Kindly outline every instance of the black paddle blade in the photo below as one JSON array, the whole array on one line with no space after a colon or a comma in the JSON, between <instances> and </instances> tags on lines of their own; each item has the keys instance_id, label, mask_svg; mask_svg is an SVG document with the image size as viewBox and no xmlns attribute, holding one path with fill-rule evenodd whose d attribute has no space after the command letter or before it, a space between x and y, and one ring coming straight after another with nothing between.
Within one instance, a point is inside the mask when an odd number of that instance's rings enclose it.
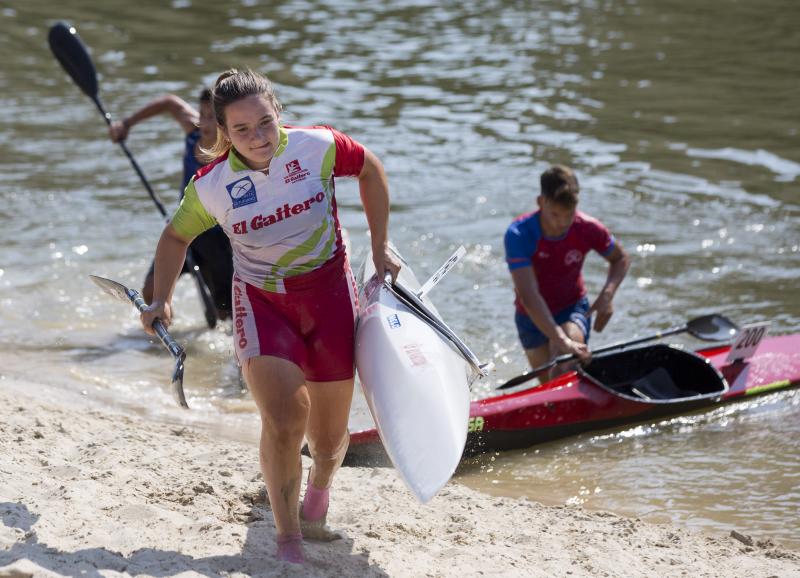
<instances>
[{"instance_id":1,"label":"black paddle blade","mask_svg":"<svg viewBox=\"0 0 800 578\"><path fill-rule=\"evenodd\" d=\"M522 374L512 378L504 383L496 387L495 389L500 390L517 386L539 377L547 373L552 368L556 365L558 361L554 360L546 364L532 369Z\"/></svg>"},{"instance_id":2,"label":"black paddle blade","mask_svg":"<svg viewBox=\"0 0 800 578\"><path fill-rule=\"evenodd\" d=\"M51 50L56 58L64 69L85 94L95 100L98 93L98 86L95 68L87 49L80 39L74 27L62 22L58 22L49 30L48 39Z\"/></svg>"},{"instance_id":3,"label":"black paddle blade","mask_svg":"<svg viewBox=\"0 0 800 578\"><path fill-rule=\"evenodd\" d=\"M694 318L687 323L687 329L690 334L699 339L709 341L727 341L733 339L739 331L739 327L729 319L721 315L713 314Z\"/></svg>"}]
</instances>

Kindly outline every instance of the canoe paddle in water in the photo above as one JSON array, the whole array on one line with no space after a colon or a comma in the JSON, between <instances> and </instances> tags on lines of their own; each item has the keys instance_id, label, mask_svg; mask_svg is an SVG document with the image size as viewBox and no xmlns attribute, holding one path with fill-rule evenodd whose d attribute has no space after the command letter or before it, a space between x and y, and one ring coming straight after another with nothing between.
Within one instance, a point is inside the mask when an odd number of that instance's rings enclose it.
<instances>
[{"instance_id":1,"label":"canoe paddle in water","mask_svg":"<svg viewBox=\"0 0 800 578\"><path fill-rule=\"evenodd\" d=\"M160 319L156 319L152 326L158 337L175 359L176 363L172 378L173 393L178 403L185 408L189 407L184 394L183 386L184 363L186 354L183 348L173 339L164 326ZM104 291L116 299L125 303L131 303L141 313L147 306L144 300L138 292L112 280L94 275L89 275L90 279Z\"/></svg>"},{"instance_id":2,"label":"canoe paddle in water","mask_svg":"<svg viewBox=\"0 0 800 578\"><path fill-rule=\"evenodd\" d=\"M689 320L685 325L677 326L652 335L602 347L591 352L595 354L618 350L668 336L687 332L699 339L707 341L726 341L732 339L739 331L738 326L726 317L716 314L710 314ZM565 354L554 359L547 363L515 377L500 385L496 389L504 389L516 386L538 377L557 365L578 359L575 354Z\"/></svg>"},{"instance_id":3,"label":"canoe paddle in water","mask_svg":"<svg viewBox=\"0 0 800 578\"><path fill-rule=\"evenodd\" d=\"M85 46L78 36L75 28L60 21L51 27L48 36L48 42L54 55L64 69L78 86L94 103L108 125L111 125L111 116L105 109L98 95L98 82L94 64ZM204 308L204 315L209 328L215 328L217 320L216 308L206 283L197 266L190 246L185 257L186 264L195 279ZM119 144L126 155L154 203L163 217L167 219L167 213L163 205L158 199L140 167L123 140Z\"/></svg>"}]
</instances>

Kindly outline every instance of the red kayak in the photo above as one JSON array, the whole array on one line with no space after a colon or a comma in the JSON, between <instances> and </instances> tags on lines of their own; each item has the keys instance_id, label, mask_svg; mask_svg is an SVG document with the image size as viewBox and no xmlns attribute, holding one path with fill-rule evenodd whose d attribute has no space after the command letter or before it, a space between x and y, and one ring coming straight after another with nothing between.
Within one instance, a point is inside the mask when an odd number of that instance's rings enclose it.
<instances>
[{"instance_id":1,"label":"red kayak","mask_svg":"<svg viewBox=\"0 0 800 578\"><path fill-rule=\"evenodd\" d=\"M692 352L668 344L659 344L596 356L587 367L568 373L538 386L476 401L471 404L465 455L522 448L587 431L599 430L704 409L712 409L722 404L753 396L800 385L800 333L762 339L753 355L745 360L726 361L732 345L711 347ZM348 463L381 463L383 452L376 429L352 432L348 457Z\"/></svg>"}]
</instances>

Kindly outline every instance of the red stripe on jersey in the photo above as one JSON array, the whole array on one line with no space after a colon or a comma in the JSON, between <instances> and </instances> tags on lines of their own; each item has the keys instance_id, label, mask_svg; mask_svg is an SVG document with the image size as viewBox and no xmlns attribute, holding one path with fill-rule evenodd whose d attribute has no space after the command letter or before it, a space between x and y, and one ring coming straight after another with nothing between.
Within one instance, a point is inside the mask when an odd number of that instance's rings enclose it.
<instances>
[{"instance_id":1,"label":"red stripe on jersey","mask_svg":"<svg viewBox=\"0 0 800 578\"><path fill-rule=\"evenodd\" d=\"M333 136L336 149L336 160L334 168L334 176L338 177L345 176L350 176L357 177L361 173L364 164L365 152L364 146L354 139L343 133L327 125L297 126L284 125L284 129L322 129L330 131Z\"/></svg>"},{"instance_id":2,"label":"red stripe on jersey","mask_svg":"<svg viewBox=\"0 0 800 578\"><path fill-rule=\"evenodd\" d=\"M224 161L228 158L230 151L230 147L225 153L218 157L210 163L198 169L194 176L195 180L199 179L210 172L215 166Z\"/></svg>"}]
</instances>

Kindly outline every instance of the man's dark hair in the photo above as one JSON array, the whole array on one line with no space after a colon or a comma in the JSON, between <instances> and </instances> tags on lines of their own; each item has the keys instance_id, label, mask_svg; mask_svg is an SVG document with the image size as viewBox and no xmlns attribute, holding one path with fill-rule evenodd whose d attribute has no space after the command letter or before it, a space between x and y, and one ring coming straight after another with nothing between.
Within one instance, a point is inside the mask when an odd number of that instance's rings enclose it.
<instances>
[{"instance_id":1,"label":"man's dark hair","mask_svg":"<svg viewBox=\"0 0 800 578\"><path fill-rule=\"evenodd\" d=\"M578 180L574 172L569 167L562 165L554 165L543 172L540 179L541 193L545 198L559 205L569 209L573 208L578 205L579 185Z\"/></svg>"}]
</instances>

